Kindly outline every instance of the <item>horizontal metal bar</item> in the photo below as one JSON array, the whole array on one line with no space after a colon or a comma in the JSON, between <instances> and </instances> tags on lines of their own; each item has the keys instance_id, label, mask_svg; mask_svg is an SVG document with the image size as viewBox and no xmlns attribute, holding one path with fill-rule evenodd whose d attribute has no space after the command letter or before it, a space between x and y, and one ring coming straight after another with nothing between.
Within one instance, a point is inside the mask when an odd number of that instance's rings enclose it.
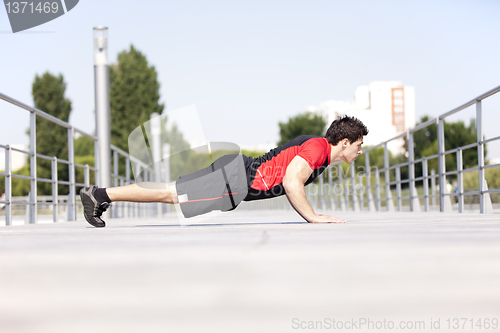
<instances>
[{"instance_id":1,"label":"horizontal metal bar","mask_svg":"<svg viewBox=\"0 0 500 333\"><path fill-rule=\"evenodd\" d=\"M481 141L482 144L484 144L488 143L492 141L500 140L500 136L498 136L493 138L492 138Z\"/></svg>"},{"instance_id":2,"label":"horizontal metal bar","mask_svg":"<svg viewBox=\"0 0 500 333\"><path fill-rule=\"evenodd\" d=\"M433 155L426 157L429 161L429 159L437 158L440 156L438 154L434 154L436 155Z\"/></svg>"},{"instance_id":3,"label":"horizontal metal bar","mask_svg":"<svg viewBox=\"0 0 500 333\"><path fill-rule=\"evenodd\" d=\"M495 167L499 167L500 165L500 164L492 164L490 165L486 165L482 167L482 169L486 169Z\"/></svg>"},{"instance_id":4,"label":"horizontal metal bar","mask_svg":"<svg viewBox=\"0 0 500 333\"><path fill-rule=\"evenodd\" d=\"M34 108L31 107L8 96L1 93L0 94L0 99L2 99L10 103L27 110L27 111L34 112Z\"/></svg>"},{"instance_id":5,"label":"horizontal metal bar","mask_svg":"<svg viewBox=\"0 0 500 333\"><path fill-rule=\"evenodd\" d=\"M137 158L129 154L117 147L113 145L111 145L111 150L116 152L124 157L128 157L133 162L140 165L141 166L147 168L148 166L148 165Z\"/></svg>"},{"instance_id":6,"label":"horizontal metal bar","mask_svg":"<svg viewBox=\"0 0 500 333\"><path fill-rule=\"evenodd\" d=\"M34 155L28 151L17 148L10 146L12 147L10 147L12 151L20 152L25 154L28 155Z\"/></svg>"},{"instance_id":7,"label":"horizontal metal bar","mask_svg":"<svg viewBox=\"0 0 500 333\"><path fill-rule=\"evenodd\" d=\"M93 136L88 134L81 130L74 127L68 123L65 122L40 110L33 107L27 105L21 102L2 93L0 93L0 99L2 99L9 103L17 106L44 118L56 124L66 128L74 128L74 130L85 136L97 141L97 138Z\"/></svg>"},{"instance_id":8,"label":"horizontal metal bar","mask_svg":"<svg viewBox=\"0 0 500 333\"><path fill-rule=\"evenodd\" d=\"M84 132L83 131L76 128L74 128L74 131L94 141L94 142L98 141L98 137L88 134Z\"/></svg>"},{"instance_id":9,"label":"horizontal metal bar","mask_svg":"<svg viewBox=\"0 0 500 333\"><path fill-rule=\"evenodd\" d=\"M74 163L75 167L86 168L88 166L89 170L94 170L97 169L88 165L79 164L78 163Z\"/></svg>"},{"instance_id":10,"label":"horizontal metal bar","mask_svg":"<svg viewBox=\"0 0 500 333\"><path fill-rule=\"evenodd\" d=\"M34 178L34 177L27 176L15 174L14 173L10 175L14 178L22 179L31 180L35 179Z\"/></svg>"},{"instance_id":11,"label":"horizontal metal bar","mask_svg":"<svg viewBox=\"0 0 500 333\"><path fill-rule=\"evenodd\" d=\"M57 162L63 164L68 165L72 164L68 161L66 160L63 160L57 159Z\"/></svg>"},{"instance_id":12,"label":"horizontal metal bar","mask_svg":"<svg viewBox=\"0 0 500 333\"><path fill-rule=\"evenodd\" d=\"M479 166L475 166L477 167L467 168L469 169L463 169L462 172L463 173L467 171L471 171L478 170L479 168Z\"/></svg>"},{"instance_id":13,"label":"horizontal metal bar","mask_svg":"<svg viewBox=\"0 0 500 333\"><path fill-rule=\"evenodd\" d=\"M455 148L444 152L445 156L446 154L455 153L460 150L463 150L475 147L479 145L480 144L476 142L465 146Z\"/></svg>"},{"instance_id":14,"label":"horizontal metal bar","mask_svg":"<svg viewBox=\"0 0 500 333\"><path fill-rule=\"evenodd\" d=\"M12 201L13 206L14 204L17 205L34 205L37 203L31 202L26 202Z\"/></svg>"},{"instance_id":15,"label":"horizontal metal bar","mask_svg":"<svg viewBox=\"0 0 500 333\"><path fill-rule=\"evenodd\" d=\"M51 179L37 178L37 182L38 181L46 183L53 183L55 182Z\"/></svg>"},{"instance_id":16,"label":"horizontal metal bar","mask_svg":"<svg viewBox=\"0 0 500 333\"><path fill-rule=\"evenodd\" d=\"M53 156L49 156L40 154L36 154L37 158L41 158L47 160L51 160L51 162L54 158L55 157L57 162L57 163L68 164L69 164L69 161L57 158L57 157Z\"/></svg>"},{"instance_id":17,"label":"horizontal metal bar","mask_svg":"<svg viewBox=\"0 0 500 333\"><path fill-rule=\"evenodd\" d=\"M422 123L417 125L413 128L409 131L413 133L419 130L429 126L433 124L436 124L436 118L434 118Z\"/></svg>"},{"instance_id":18,"label":"horizontal metal bar","mask_svg":"<svg viewBox=\"0 0 500 333\"><path fill-rule=\"evenodd\" d=\"M380 143L376 145L364 148L363 149L364 152L369 152L376 149L384 146L385 144L385 142L381 142L383 143Z\"/></svg>"},{"instance_id":19,"label":"horizontal metal bar","mask_svg":"<svg viewBox=\"0 0 500 333\"><path fill-rule=\"evenodd\" d=\"M119 154L125 157L129 156L129 154L114 145L111 145L111 149L112 151L116 151Z\"/></svg>"},{"instance_id":20,"label":"horizontal metal bar","mask_svg":"<svg viewBox=\"0 0 500 333\"><path fill-rule=\"evenodd\" d=\"M483 94L464 104L443 114L438 117L440 120L445 118L453 114L473 105L478 101L480 101L500 91L500 86L497 87Z\"/></svg>"},{"instance_id":21,"label":"horizontal metal bar","mask_svg":"<svg viewBox=\"0 0 500 333\"><path fill-rule=\"evenodd\" d=\"M461 193L464 195L475 195L473 194L478 195L480 194L480 191L469 191Z\"/></svg>"},{"instance_id":22,"label":"horizontal metal bar","mask_svg":"<svg viewBox=\"0 0 500 333\"><path fill-rule=\"evenodd\" d=\"M363 148L364 153L369 152L375 149L385 145L387 143L393 140L398 139L407 135L406 131L392 138L382 142L376 145L365 148Z\"/></svg>"},{"instance_id":23,"label":"horizontal metal bar","mask_svg":"<svg viewBox=\"0 0 500 333\"><path fill-rule=\"evenodd\" d=\"M53 157L48 156L40 154L36 154L37 158L39 158L47 160L53 160ZM32 155L31 153L30 155Z\"/></svg>"}]
</instances>

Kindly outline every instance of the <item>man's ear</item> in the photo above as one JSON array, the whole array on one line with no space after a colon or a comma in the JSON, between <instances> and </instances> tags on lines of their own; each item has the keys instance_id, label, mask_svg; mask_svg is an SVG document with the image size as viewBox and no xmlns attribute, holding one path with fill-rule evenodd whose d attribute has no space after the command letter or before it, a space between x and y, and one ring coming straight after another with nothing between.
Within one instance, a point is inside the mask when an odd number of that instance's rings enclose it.
<instances>
[{"instance_id":1,"label":"man's ear","mask_svg":"<svg viewBox=\"0 0 500 333\"><path fill-rule=\"evenodd\" d=\"M347 138L346 138L342 140L342 148L345 149L347 147L348 143L349 142Z\"/></svg>"}]
</instances>

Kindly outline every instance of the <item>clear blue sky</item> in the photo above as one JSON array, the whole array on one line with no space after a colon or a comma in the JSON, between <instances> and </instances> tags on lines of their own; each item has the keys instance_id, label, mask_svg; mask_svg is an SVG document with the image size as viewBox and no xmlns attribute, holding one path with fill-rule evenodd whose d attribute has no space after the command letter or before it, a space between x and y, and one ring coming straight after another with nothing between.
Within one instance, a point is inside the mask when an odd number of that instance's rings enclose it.
<instances>
[{"instance_id":1,"label":"clear blue sky","mask_svg":"<svg viewBox=\"0 0 500 333\"><path fill-rule=\"evenodd\" d=\"M398 80L416 88L417 116L441 114L500 84L500 1L271 1L112 1L82 0L73 10L58 19L22 33L12 34L5 10L0 9L0 92L32 105L31 86L35 75L48 71L54 74L62 73L67 83L67 97L71 98L73 109L70 122L79 128L90 132L94 130L94 93L92 28L101 25L109 27L109 59L114 62L118 53L132 44L147 56L148 61L156 67L161 85L161 98L169 110L196 103L208 141L228 141L246 145L277 142L279 136L278 122L303 111L306 107L328 99L352 99L356 87L377 80ZM0 143L28 143L24 132L28 125L28 113L7 107L5 102L0 102ZM499 136L500 96L484 105L486 137ZM489 157L500 157L500 147L489 148ZM473 112L461 116L468 121Z\"/></svg>"}]
</instances>

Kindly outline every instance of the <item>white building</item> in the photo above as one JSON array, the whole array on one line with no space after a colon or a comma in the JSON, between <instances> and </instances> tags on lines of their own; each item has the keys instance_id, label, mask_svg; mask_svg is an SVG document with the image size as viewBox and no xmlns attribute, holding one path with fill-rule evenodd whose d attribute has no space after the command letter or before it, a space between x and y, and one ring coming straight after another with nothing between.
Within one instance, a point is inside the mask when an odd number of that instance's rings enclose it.
<instances>
[{"instance_id":1,"label":"white building","mask_svg":"<svg viewBox=\"0 0 500 333\"><path fill-rule=\"evenodd\" d=\"M377 81L364 86L357 87L354 99L341 101L337 100L329 100L321 103L317 106L309 106L306 111L321 114L324 118L329 126L337 116L345 114L358 118L368 127L369 133L364 139L364 145L374 145L387 140L395 136L408 130L416 125L415 94L414 88L410 86L403 86L399 81L391 81L383 82ZM388 148L395 154L404 153L404 139L388 142Z\"/></svg>"}]
</instances>

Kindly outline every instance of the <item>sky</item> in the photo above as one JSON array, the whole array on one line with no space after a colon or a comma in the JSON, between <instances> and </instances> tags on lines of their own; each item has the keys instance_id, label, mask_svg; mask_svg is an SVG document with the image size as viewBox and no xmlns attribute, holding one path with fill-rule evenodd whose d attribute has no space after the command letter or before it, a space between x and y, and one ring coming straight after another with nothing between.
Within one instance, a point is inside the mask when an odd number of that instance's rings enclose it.
<instances>
[{"instance_id":1,"label":"sky","mask_svg":"<svg viewBox=\"0 0 500 333\"><path fill-rule=\"evenodd\" d=\"M434 117L463 104L500 84L500 19L500 1L473 0L467 1L315 1L195 1L81 0L73 10L52 21L24 32L12 33L5 9L0 9L0 92L32 106L31 87L35 76L48 71L53 74L63 74L67 86L66 95L72 102L71 124L91 134L95 128L94 110L93 27L108 26L109 61L115 63L118 53L133 46L146 55L148 62L155 67L159 75L161 102L165 102L167 111L195 104L208 141L229 141L245 146L264 144L272 145L279 140L279 122L304 111L306 107L329 99L344 100L353 98L356 87L375 81L396 80L415 88L417 119L426 114ZM0 101L0 144L29 143L25 131L29 124L29 113ZM495 96L483 103L484 131L487 138L499 136L500 96ZM472 108L450 119L467 121L475 115ZM500 158L500 145L491 144L487 156Z\"/></svg>"}]
</instances>

